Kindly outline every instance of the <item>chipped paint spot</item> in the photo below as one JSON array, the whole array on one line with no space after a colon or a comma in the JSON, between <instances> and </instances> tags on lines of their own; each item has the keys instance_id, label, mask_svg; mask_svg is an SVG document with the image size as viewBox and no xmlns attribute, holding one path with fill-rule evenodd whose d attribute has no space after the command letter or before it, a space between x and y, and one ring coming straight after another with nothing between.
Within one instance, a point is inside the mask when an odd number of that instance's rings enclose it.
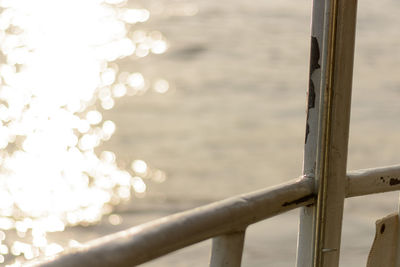
<instances>
[{"instance_id":1,"label":"chipped paint spot","mask_svg":"<svg viewBox=\"0 0 400 267\"><path fill-rule=\"evenodd\" d=\"M389 184L391 185L391 186L400 184L400 179L398 178L390 178Z\"/></svg>"},{"instance_id":2,"label":"chipped paint spot","mask_svg":"<svg viewBox=\"0 0 400 267\"><path fill-rule=\"evenodd\" d=\"M380 228L380 233L383 234L385 230L385 224L382 224Z\"/></svg>"},{"instance_id":3,"label":"chipped paint spot","mask_svg":"<svg viewBox=\"0 0 400 267\"><path fill-rule=\"evenodd\" d=\"M284 207L289 206L295 204L293 205L297 205L308 201L315 198L315 196L316 195L312 194L307 196L288 202L284 202L282 205L282 207Z\"/></svg>"},{"instance_id":4,"label":"chipped paint spot","mask_svg":"<svg viewBox=\"0 0 400 267\"><path fill-rule=\"evenodd\" d=\"M310 128L308 123L307 121L306 127L305 142L306 144L307 142L308 136L310 131L309 128Z\"/></svg>"}]
</instances>

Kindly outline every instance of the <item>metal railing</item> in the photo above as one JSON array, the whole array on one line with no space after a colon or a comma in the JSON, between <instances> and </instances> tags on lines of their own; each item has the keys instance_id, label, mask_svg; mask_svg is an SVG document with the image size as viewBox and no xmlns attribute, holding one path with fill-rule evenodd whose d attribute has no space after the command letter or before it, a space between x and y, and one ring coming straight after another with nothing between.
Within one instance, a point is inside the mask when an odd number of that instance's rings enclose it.
<instances>
[{"instance_id":1,"label":"metal railing","mask_svg":"<svg viewBox=\"0 0 400 267\"><path fill-rule=\"evenodd\" d=\"M301 208L297 258L297 267L338 266L339 262L342 217L344 198L391 191L400 190L400 165L387 167L355 171L346 174L353 63L357 0L313 0L311 31L310 75L308 92L307 117L303 172L300 178L281 185L251 193L238 196L163 218L110 235L88 243L84 246L39 263L34 263L28 266L59 267L95 266L99 267L114 266L134 266L151 260L171 252L207 239L213 238L210 267L225 266L233 267L240 266L246 227L257 222L296 208Z\"/></svg>"},{"instance_id":2,"label":"metal railing","mask_svg":"<svg viewBox=\"0 0 400 267\"><path fill-rule=\"evenodd\" d=\"M105 267L110 266L134 266L151 260L179 249L213 237L212 247L211 266L240 266L244 235L247 226L287 211L301 207L313 205L316 199L313 179L302 177L281 185L247 194L245 194L159 219L95 240L76 250L67 252L49 260L31 265L44 267L89 266ZM349 172L345 178L346 184L346 197L353 197L375 193L388 192L400 189L400 165L395 166Z\"/></svg>"}]
</instances>

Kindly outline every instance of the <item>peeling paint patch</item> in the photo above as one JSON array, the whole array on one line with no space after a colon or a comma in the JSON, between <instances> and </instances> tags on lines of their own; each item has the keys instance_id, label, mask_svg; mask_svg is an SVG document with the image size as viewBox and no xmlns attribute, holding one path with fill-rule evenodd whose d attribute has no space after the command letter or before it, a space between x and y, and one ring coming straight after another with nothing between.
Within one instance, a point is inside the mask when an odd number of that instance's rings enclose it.
<instances>
[{"instance_id":1,"label":"peeling paint patch","mask_svg":"<svg viewBox=\"0 0 400 267\"><path fill-rule=\"evenodd\" d=\"M314 84L312 80L310 78L309 82L308 99L308 109L314 108L315 106L315 99L316 97Z\"/></svg>"},{"instance_id":2,"label":"peeling paint patch","mask_svg":"<svg viewBox=\"0 0 400 267\"><path fill-rule=\"evenodd\" d=\"M312 194L307 196L288 202L284 202L282 205L282 207L284 207L292 205L297 205L315 198L315 196L316 195Z\"/></svg>"},{"instance_id":3,"label":"peeling paint patch","mask_svg":"<svg viewBox=\"0 0 400 267\"><path fill-rule=\"evenodd\" d=\"M315 87L314 82L313 82L311 77L313 73L316 69L320 68L319 62L320 58L320 51L318 41L316 37L311 37L311 45L310 60L309 81L309 87L307 92L308 96L307 101L307 121L306 130L305 143L307 143L308 137L308 135L310 131L309 122L308 124L309 116L309 111L311 108L315 108L315 102L316 98Z\"/></svg>"},{"instance_id":4,"label":"peeling paint patch","mask_svg":"<svg viewBox=\"0 0 400 267\"><path fill-rule=\"evenodd\" d=\"M315 100L316 96L315 91L315 87L311 77L313 73L316 69L320 68L319 62L320 56L320 52L318 42L316 37L312 37L311 43L310 62L310 67L309 74L310 78L309 79L308 100L308 109L316 107L315 106Z\"/></svg>"},{"instance_id":5,"label":"peeling paint patch","mask_svg":"<svg viewBox=\"0 0 400 267\"><path fill-rule=\"evenodd\" d=\"M311 44L310 63L310 76L316 69L320 68L319 62L320 56L320 51L318 42L317 38L313 36L311 40Z\"/></svg>"}]
</instances>

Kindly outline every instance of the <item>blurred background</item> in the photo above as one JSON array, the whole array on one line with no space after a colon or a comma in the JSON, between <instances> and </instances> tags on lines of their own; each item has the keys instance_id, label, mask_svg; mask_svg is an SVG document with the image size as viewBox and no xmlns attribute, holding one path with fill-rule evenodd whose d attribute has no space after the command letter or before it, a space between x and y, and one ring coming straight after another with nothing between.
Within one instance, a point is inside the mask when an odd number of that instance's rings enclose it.
<instances>
[{"instance_id":1,"label":"blurred background","mask_svg":"<svg viewBox=\"0 0 400 267\"><path fill-rule=\"evenodd\" d=\"M301 174L305 124L305 102L308 83L311 1L244 1L148 0L33 1L21 0L1 0L0 5L0 248L0 263L5 266L20 266L22 262L41 256L52 255L95 238L157 218L235 195L281 183L297 177ZM374 1L367 0L359 2L348 166L349 170L399 164L397 148L400 143L400 104L400 48L400 2L392 0ZM348 199L345 204L341 266L364 266L374 235L374 222L397 209L398 193ZM246 237L243 266L294 266L295 261L298 215L296 210L250 227ZM207 266L211 241L206 241L143 265L148 266Z\"/></svg>"}]
</instances>

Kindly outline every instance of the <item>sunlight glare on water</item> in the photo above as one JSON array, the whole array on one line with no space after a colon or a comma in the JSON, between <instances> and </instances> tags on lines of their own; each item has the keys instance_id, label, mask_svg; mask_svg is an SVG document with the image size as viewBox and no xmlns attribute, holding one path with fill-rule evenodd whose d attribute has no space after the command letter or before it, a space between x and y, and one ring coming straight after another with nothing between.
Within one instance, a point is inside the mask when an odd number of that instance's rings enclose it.
<instances>
[{"instance_id":1,"label":"sunlight glare on water","mask_svg":"<svg viewBox=\"0 0 400 267\"><path fill-rule=\"evenodd\" d=\"M9 262L9 266L19 266L22 260L28 260L42 255L49 256L63 251L63 246L47 241L46 233L62 231L68 226L97 223L104 214L111 213L110 204L114 205L130 198L132 192L140 198L146 191L146 184L142 178L154 172L157 182L165 181L165 174L158 170L152 170L143 159L133 161L131 170L124 170L117 167L116 156L112 151L102 151L99 156L93 151L113 135L116 129L115 123L109 120L103 121L102 109L107 110L114 107L116 98L144 93L147 88L146 81L141 73L119 73L117 65L113 61L130 56L140 58L151 54L163 54L168 47L165 37L158 31L149 32L133 30L134 24L146 22L152 14L145 8L132 9L124 7L125 0L108 0L66 1L44 0L36 1L22 0L4 1L0 3L0 41L1 45L0 58L0 198L0 262ZM155 86L156 92L165 93L169 86L167 80L158 80ZM118 215L114 214L109 217L110 224L119 225L123 219ZM14 229L20 240L7 240L8 232Z\"/></svg>"}]
</instances>

